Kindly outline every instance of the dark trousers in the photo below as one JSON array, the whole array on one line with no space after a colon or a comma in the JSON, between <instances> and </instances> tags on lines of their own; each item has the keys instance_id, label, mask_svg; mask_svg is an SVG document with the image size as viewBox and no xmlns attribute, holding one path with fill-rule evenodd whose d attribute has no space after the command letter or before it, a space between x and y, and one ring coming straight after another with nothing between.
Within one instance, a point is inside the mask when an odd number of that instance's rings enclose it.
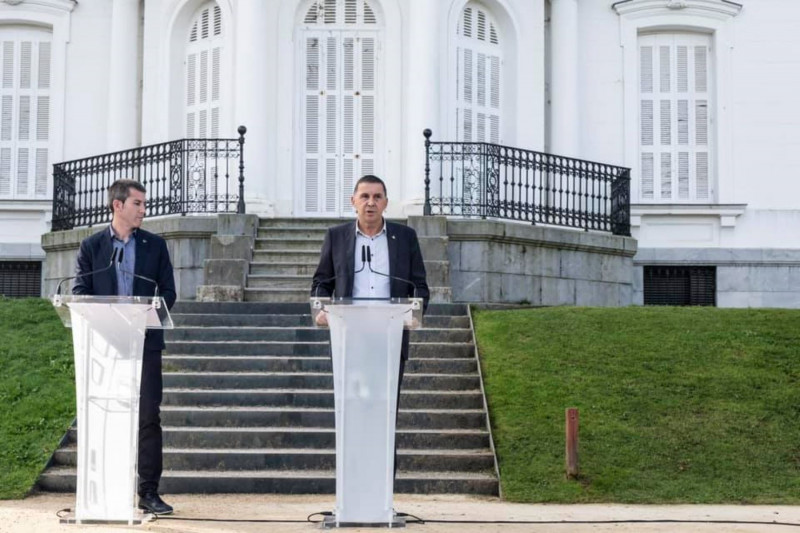
<instances>
[{"instance_id":1,"label":"dark trousers","mask_svg":"<svg viewBox=\"0 0 800 533\"><path fill-rule=\"evenodd\" d=\"M146 350L144 352L140 392L138 467L139 480L138 491L140 495L150 492L157 492L159 483L163 468L162 459L162 431L160 417L160 406L162 399L162 350Z\"/></svg>"}]
</instances>

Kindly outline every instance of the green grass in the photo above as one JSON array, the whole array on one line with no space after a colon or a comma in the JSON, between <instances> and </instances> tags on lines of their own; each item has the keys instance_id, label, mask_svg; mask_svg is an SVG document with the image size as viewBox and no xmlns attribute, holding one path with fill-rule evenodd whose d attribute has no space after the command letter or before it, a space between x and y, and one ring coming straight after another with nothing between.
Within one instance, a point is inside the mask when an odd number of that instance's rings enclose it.
<instances>
[{"instance_id":1,"label":"green grass","mask_svg":"<svg viewBox=\"0 0 800 533\"><path fill-rule=\"evenodd\" d=\"M49 302L42 299L13 300L0 297L0 499L21 498L28 492L74 417L75 410L73 356L70 330L64 327Z\"/></svg>"},{"instance_id":2,"label":"green grass","mask_svg":"<svg viewBox=\"0 0 800 533\"><path fill-rule=\"evenodd\" d=\"M524 502L726 503L765 503L800 504L800 316L799 310L731 310L708 308L551 308L507 311L475 311L475 322L504 494L508 500ZM565 408L580 408L580 476L576 481L565 478Z\"/></svg>"}]
</instances>

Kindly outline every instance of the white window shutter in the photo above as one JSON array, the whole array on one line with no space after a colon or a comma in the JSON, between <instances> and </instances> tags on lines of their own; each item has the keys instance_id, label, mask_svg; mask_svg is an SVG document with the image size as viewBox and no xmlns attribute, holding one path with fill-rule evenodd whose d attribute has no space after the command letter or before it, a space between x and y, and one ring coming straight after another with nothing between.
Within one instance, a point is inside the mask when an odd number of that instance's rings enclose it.
<instances>
[{"instance_id":1,"label":"white window shutter","mask_svg":"<svg viewBox=\"0 0 800 533\"><path fill-rule=\"evenodd\" d=\"M374 172L377 146L378 58L379 32L373 26L378 22L368 0L318 0L310 5L303 20L304 27L300 33L305 43L305 51L302 57L302 69L305 73L305 101L301 106L304 142L307 148L303 165L304 181L304 209L307 214L338 216L351 213L350 199L355 180L363 174Z\"/></svg>"},{"instance_id":2,"label":"white window shutter","mask_svg":"<svg viewBox=\"0 0 800 533\"><path fill-rule=\"evenodd\" d=\"M305 140L305 207L308 212L316 212L319 208L318 202L319 192L319 127L320 117L319 103L321 54L320 47L320 37L310 36L305 39L305 122L304 126Z\"/></svg>"},{"instance_id":3,"label":"white window shutter","mask_svg":"<svg viewBox=\"0 0 800 533\"><path fill-rule=\"evenodd\" d=\"M186 47L185 72L185 125L187 138L219 138L222 112L221 89L223 66L224 21L220 7L214 2L209 2L199 9L191 25Z\"/></svg>"},{"instance_id":4,"label":"white window shutter","mask_svg":"<svg viewBox=\"0 0 800 533\"><path fill-rule=\"evenodd\" d=\"M50 134L50 98L51 34L43 30L19 27L7 27L0 30L0 40L2 67L2 80L0 84L0 196L14 198L46 198L49 172Z\"/></svg>"},{"instance_id":5,"label":"white window shutter","mask_svg":"<svg viewBox=\"0 0 800 533\"><path fill-rule=\"evenodd\" d=\"M497 144L501 143L502 108L501 104L502 84L502 56L501 39L495 22L491 14L484 6L470 2L462 11L457 30L455 88L455 136L461 142L488 142Z\"/></svg>"},{"instance_id":6,"label":"white window shutter","mask_svg":"<svg viewBox=\"0 0 800 533\"><path fill-rule=\"evenodd\" d=\"M639 36L640 139L640 199L658 202L708 202L713 193L710 163L711 131L710 124L711 94L709 64L710 36L678 32L649 34ZM660 171L653 172L656 161Z\"/></svg>"}]
</instances>

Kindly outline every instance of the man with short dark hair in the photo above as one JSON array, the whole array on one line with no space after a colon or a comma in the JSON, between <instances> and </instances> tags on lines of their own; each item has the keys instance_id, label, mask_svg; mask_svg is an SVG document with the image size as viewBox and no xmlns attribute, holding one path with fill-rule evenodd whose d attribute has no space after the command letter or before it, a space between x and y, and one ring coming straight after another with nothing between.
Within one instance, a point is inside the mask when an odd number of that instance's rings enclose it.
<instances>
[{"instance_id":1,"label":"man with short dark hair","mask_svg":"<svg viewBox=\"0 0 800 533\"><path fill-rule=\"evenodd\" d=\"M172 265L164 239L140 228L146 210L146 188L136 180L119 179L108 188L108 205L113 217L108 227L83 240L77 256L76 279L73 289L73 294L135 296L154 296L155 286L143 277L157 281L159 295L163 297L169 309L177 299ZM140 393L138 465L139 483L139 508L158 515L170 514L174 510L159 497L158 488L162 471L162 431L160 423L160 407L162 396L161 358L164 346L163 330L148 330L145 338ZM115 249L120 260L114 268L104 269ZM90 275L85 275L95 270L101 271Z\"/></svg>"},{"instance_id":2,"label":"man with short dark hair","mask_svg":"<svg viewBox=\"0 0 800 533\"><path fill-rule=\"evenodd\" d=\"M356 183L351 202L357 214L357 220L327 229L322 247L318 267L313 277L311 296L331 296L335 293L337 297L369 298L406 298L415 296L423 299L423 307L427 308L429 293L423 260L416 232L405 225L386 221L383 217L388 201L385 183L375 175L365 175ZM405 363L409 355L409 333L406 329L403 333L398 385L398 411L400 386L403 378ZM361 250L363 246L369 246L371 253L371 268L356 272L356 251ZM317 315L319 325L326 325L328 320L324 312ZM409 280L413 285L401 280Z\"/></svg>"}]
</instances>

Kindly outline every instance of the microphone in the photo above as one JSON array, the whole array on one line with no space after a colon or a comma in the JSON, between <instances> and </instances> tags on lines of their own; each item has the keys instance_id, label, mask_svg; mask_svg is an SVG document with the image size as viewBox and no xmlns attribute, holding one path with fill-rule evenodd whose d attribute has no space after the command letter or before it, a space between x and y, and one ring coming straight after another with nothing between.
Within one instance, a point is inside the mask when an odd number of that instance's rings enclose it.
<instances>
[{"instance_id":1,"label":"microphone","mask_svg":"<svg viewBox=\"0 0 800 533\"><path fill-rule=\"evenodd\" d=\"M120 256L122 255L120 249L114 248L112 252L109 264L105 267L98 269L85 273L73 276L66 277L60 280L57 286L56 295L60 296L62 284L67 280L80 278L102 272L106 271L114 266L118 251L120 252Z\"/></svg>"},{"instance_id":2,"label":"microphone","mask_svg":"<svg viewBox=\"0 0 800 533\"><path fill-rule=\"evenodd\" d=\"M365 268L367 264L367 260L369 252L369 247L362 244L361 253L362 265L360 269L354 271L354 274L362 272ZM318 292L322 284L335 280L338 276L334 276L327 279L325 279L319 282L316 287L314 297L318 297ZM332 298L335 298L335 287L334 289Z\"/></svg>"},{"instance_id":3,"label":"microphone","mask_svg":"<svg viewBox=\"0 0 800 533\"><path fill-rule=\"evenodd\" d=\"M409 284L413 289L413 297L416 298L417 289L416 284L409 280L402 278L394 276L374 270L371 265L371 249L367 244L366 249L366 253L367 263L369 267L369 271L375 274L383 276Z\"/></svg>"},{"instance_id":4,"label":"microphone","mask_svg":"<svg viewBox=\"0 0 800 533\"><path fill-rule=\"evenodd\" d=\"M136 278L142 279L151 283L154 285L154 299L158 299L159 295L158 283L154 280L145 276L137 274L133 272L123 269L121 265L123 260L124 254L124 249L119 249L119 254L117 260L117 265L120 272L130 275Z\"/></svg>"}]
</instances>

